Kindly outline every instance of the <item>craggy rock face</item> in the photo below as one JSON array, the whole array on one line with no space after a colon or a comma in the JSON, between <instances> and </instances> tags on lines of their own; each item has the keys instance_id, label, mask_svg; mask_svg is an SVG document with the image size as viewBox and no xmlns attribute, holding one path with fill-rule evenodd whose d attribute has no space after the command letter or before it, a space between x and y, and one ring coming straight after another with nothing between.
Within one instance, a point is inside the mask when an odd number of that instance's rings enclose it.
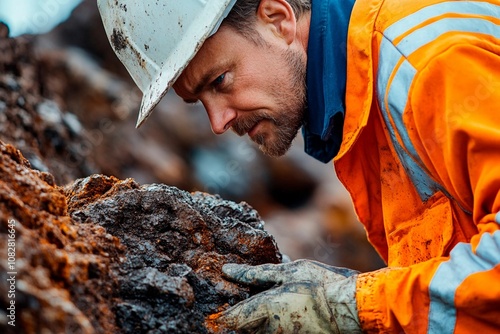
<instances>
[{"instance_id":1,"label":"craggy rock face","mask_svg":"<svg viewBox=\"0 0 500 334\"><path fill-rule=\"evenodd\" d=\"M132 319L136 316L155 314L159 323L176 318L172 308L164 307L156 299L165 288L159 282L171 283L173 276L179 283L171 294L176 295L175 291L190 288L182 293L188 305L205 315L216 312L225 304L248 298L250 291L242 288L221 278L221 265L231 262L257 264L268 262L278 263L282 260L273 238L263 230L263 223L257 213L245 203L237 204L212 195L201 193L190 194L177 188L158 184L139 186L131 179L123 181L99 175L95 175L66 186L70 214L73 219L82 223L95 223L105 227L106 231L119 238L126 247L126 258L121 263L120 296L124 301L118 305L118 320L127 329L137 325Z\"/></svg>"},{"instance_id":2,"label":"craggy rock face","mask_svg":"<svg viewBox=\"0 0 500 334\"><path fill-rule=\"evenodd\" d=\"M281 256L272 237L262 229L263 224L256 212L244 203L238 204L200 193L192 194L164 185L139 185L131 179L124 180L98 175L78 180L62 189L55 186L51 175L30 169L29 164L13 146L0 144L0 248L6 250L13 241L15 245L15 260L11 265L6 251L0 253L0 312L4 312L15 299L15 327L0 321L0 333L32 333L44 331L66 333L206 333L204 318L256 292L224 280L220 275L223 263L234 262L253 264L281 262ZM14 272L15 288L9 284L10 272ZM13 220L15 232L14 241L9 240ZM15 298L9 298L9 289L14 289Z\"/></svg>"}]
</instances>

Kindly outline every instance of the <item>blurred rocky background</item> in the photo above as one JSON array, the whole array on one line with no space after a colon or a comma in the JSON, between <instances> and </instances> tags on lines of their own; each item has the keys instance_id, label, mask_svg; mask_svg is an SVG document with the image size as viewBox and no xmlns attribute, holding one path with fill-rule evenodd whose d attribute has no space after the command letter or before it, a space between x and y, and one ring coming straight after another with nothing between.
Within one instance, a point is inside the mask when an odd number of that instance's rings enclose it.
<instances>
[{"instance_id":1,"label":"blurred rocky background","mask_svg":"<svg viewBox=\"0 0 500 334\"><path fill-rule=\"evenodd\" d=\"M344 266L364 271L380 268L383 264L367 241L363 228L357 221L348 194L336 178L331 164L324 165L303 153L301 138L297 138L291 151L284 158L274 159L263 156L252 143L231 133L216 137L211 131L208 120L201 106L184 104L170 91L147 122L138 130L134 127L141 95L112 51L103 30L95 1L80 2L68 19L51 31L7 40L8 28L0 27L0 140L18 147L34 168L54 175L56 185L63 185L96 172L121 179L132 178L139 184L161 183L189 191L208 192L236 202L245 201L257 210L265 223L265 229L273 235L281 251L292 259L307 258L339 266ZM47 29L48 23L59 19L70 4L70 0L48 0L43 2L33 1L30 14L24 20L36 28ZM12 1L8 9L5 2L0 2L0 21L19 14L25 1ZM40 31L26 30L31 33Z\"/></svg>"}]
</instances>

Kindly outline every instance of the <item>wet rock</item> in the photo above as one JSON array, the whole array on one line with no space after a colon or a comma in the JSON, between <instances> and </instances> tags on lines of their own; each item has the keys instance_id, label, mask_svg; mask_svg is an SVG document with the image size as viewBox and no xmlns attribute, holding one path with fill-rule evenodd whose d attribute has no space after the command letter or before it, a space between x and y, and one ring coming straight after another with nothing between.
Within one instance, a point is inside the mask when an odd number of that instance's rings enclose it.
<instances>
[{"instance_id":1,"label":"wet rock","mask_svg":"<svg viewBox=\"0 0 500 334\"><path fill-rule=\"evenodd\" d=\"M281 257L273 238L263 230L263 223L256 211L244 203L237 204L202 192L193 194L162 184L140 185L132 179L122 180L101 175L94 175L74 182L62 188L57 187L51 174L31 169L28 161L12 146L0 143L0 249L6 249L14 244L15 254L0 253L0 312L5 312L13 299L15 303L15 327L0 321L0 332L5 333L150 333L206 333L204 318L257 292L224 280L220 274L223 263L232 262L253 264L281 262ZM14 289L7 280L12 275L15 281ZM9 289L13 289L13 298L9 297ZM9 319L3 313L0 319Z\"/></svg>"}]
</instances>

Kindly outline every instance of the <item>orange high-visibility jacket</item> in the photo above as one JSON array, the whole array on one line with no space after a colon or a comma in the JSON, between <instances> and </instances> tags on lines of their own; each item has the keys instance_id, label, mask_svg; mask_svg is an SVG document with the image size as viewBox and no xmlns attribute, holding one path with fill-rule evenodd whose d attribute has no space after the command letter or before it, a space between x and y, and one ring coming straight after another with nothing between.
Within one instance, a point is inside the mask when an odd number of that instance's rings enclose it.
<instances>
[{"instance_id":1,"label":"orange high-visibility jacket","mask_svg":"<svg viewBox=\"0 0 500 334\"><path fill-rule=\"evenodd\" d=\"M500 333L500 1L372 0L357 0L351 16L348 39L348 65L345 121L342 146L334 161L338 176L351 194L360 221L365 225L369 239L388 264L388 268L360 275L357 282L357 305L362 328L368 333Z\"/></svg>"}]
</instances>

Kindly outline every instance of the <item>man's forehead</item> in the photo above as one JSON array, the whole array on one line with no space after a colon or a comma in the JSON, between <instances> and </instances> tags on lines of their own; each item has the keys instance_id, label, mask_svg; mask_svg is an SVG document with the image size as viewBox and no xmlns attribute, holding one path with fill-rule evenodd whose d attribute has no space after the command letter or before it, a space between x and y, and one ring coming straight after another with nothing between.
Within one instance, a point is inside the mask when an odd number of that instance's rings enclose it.
<instances>
[{"instance_id":1,"label":"man's forehead","mask_svg":"<svg viewBox=\"0 0 500 334\"><path fill-rule=\"evenodd\" d=\"M183 99L183 95L190 96L188 100L191 100L200 94L203 89L220 75L233 66L234 62L233 46L229 40L227 32L222 27L219 31L208 39L205 42L197 53L189 63L174 84L173 87Z\"/></svg>"}]
</instances>

